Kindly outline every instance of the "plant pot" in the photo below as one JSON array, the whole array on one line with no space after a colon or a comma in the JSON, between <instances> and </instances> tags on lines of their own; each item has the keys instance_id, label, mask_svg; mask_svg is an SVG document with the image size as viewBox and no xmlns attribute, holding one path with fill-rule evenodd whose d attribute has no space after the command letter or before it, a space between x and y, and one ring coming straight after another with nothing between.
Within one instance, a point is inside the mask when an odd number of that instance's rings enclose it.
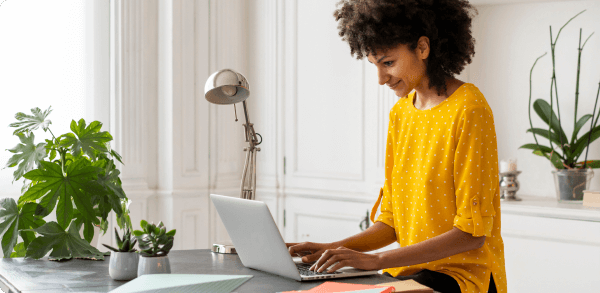
<instances>
[{"instance_id":1,"label":"plant pot","mask_svg":"<svg viewBox=\"0 0 600 293\"><path fill-rule=\"evenodd\" d=\"M138 277L142 275L149 274L170 274L171 272L168 256L150 257L140 256L140 258L137 273Z\"/></svg>"},{"instance_id":2,"label":"plant pot","mask_svg":"<svg viewBox=\"0 0 600 293\"><path fill-rule=\"evenodd\" d=\"M139 258L139 254L135 252L117 252L111 251L109 267L109 274L112 279L117 280L131 280L137 277L138 269Z\"/></svg>"},{"instance_id":3,"label":"plant pot","mask_svg":"<svg viewBox=\"0 0 600 293\"><path fill-rule=\"evenodd\" d=\"M583 199L583 191L589 188L589 187L593 173L592 169L561 169L553 171L557 199L560 202L574 202L581 203Z\"/></svg>"}]
</instances>

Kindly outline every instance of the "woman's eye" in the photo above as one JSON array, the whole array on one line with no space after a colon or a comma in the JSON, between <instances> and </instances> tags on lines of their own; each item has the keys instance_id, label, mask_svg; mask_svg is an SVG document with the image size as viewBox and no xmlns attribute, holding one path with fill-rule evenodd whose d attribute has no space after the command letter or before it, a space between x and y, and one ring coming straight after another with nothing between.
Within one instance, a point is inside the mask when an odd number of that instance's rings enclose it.
<instances>
[{"instance_id":1,"label":"woman's eye","mask_svg":"<svg viewBox=\"0 0 600 293\"><path fill-rule=\"evenodd\" d=\"M391 66L393 62L394 61L386 61L385 63L384 61L384 65L389 66Z\"/></svg>"}]
</instances>

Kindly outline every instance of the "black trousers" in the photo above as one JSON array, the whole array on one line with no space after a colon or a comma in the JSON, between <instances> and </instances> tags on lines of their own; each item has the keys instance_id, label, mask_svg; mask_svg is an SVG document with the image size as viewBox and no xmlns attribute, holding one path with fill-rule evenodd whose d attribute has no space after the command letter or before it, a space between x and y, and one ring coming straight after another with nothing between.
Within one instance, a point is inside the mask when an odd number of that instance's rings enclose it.
<instances>
[{"instance_id":1,"label":"black trousers","mask_svg":"<svg viewBox=\"0 0 600 293\"><path fill-rule=\"evenodd\" d=\"M460 287L455 279L450 276L443 273L433 271L425 269L415 274L404 276L399 275L395 278L399 280L407 280L412 279L417 282L428 287L429 287L438 292L445 293L461 293ZM494 281L492 276L490 273L490 285L487 293L497 293ZM393 277L393 276L386 272L382 275Z\"/></svg>"}]
</instances>

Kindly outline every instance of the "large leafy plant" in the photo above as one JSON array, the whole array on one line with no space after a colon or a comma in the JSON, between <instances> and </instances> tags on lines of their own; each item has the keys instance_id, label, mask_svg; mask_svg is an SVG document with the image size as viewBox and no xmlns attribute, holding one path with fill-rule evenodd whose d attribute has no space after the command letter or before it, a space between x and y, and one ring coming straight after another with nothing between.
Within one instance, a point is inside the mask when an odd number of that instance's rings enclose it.
<instances>
[{"instance_id":1,"label":"large leafy plant","mask_svg":"<svg viewBox=\"0 0 600 293\"><path fill-rule=\"evenodd\" d=\"M569 22L580 14L586 11L586 9L569 20L559 31L554 42L552 42L552 30L550 26L551 47L553 67L553 71L550 95L550 103L542 99L536 100L533 104L533 108L540 118L548 125L548 129L534 128L531 119L531 75L538 60L542 57L546 55L546 53L537 58L530 72L530 83L529 114L530 128L526 131L532 133L535 141L535 144L525 144L519 148L532 149L534 154L546 157L556 169L562 169L600 168L600 160L587 160L587 156L590 144L600 137L600 126L598 126L598 121L600 117L600 111L597 111L598 101L600 90L600 82L592 114L586 114L578 118L577 114L579 97L579 81L581 54L585 45L591 36L588 37L582 47L581 42L581 28L578 51L578 65L576 87L574 103L574 126L573 133L568 137L563 130L557 91L556 86L555 63L554 49L561 31ZM536 135L546 138L549 142L549 146L540 144ZM589 131L578 137L580 130L584 129L589 121ZM552 91L552 85L556 94L556 99L553 98ZM558 115L554 112L554 100L556 100L556 107ZM585 149L585 156L580 162L580 158Z\"/></svg>"},{"instance_id":2,"label":"large leafy plant","mask_svg":"<svg viewBox=\"0 0 600 293\"><path fill-rule=\"evenodd\" d=\"M103 254L89 244L94 236L94 226L98 226L104 234L107 228L107 218L110 212L114 210L121 223L130 219L122 219L124 203L127 199L121 186L120 173L115 166L115 159L122 163L120 155L110 148L111 135L105 131L101 131L102 123L96 120L87 125L84 119L77 121L73 120L70 125L71 132L56 137L50 129L51 121L47 119L52 109L42 110L33 107L31 116L20 112L15 115L17 122L8 125L17 129L13 132L22 142L8 151L14 154L8 161L6 167L15 168L13 182L24 178L22 193L17 203L11 198L0 199L0 235L4 257L22 257L39 259L51 251L49 258L53 260L62 260L74 258L103 259ZM36 144L33 131L39 128L52 133L52 138ZM43 219L55 211L56 221L47 222ZM79 235L83 226L83 239ZM22 242L18 241L20 235Z\"/></svg>"}]
</instances>

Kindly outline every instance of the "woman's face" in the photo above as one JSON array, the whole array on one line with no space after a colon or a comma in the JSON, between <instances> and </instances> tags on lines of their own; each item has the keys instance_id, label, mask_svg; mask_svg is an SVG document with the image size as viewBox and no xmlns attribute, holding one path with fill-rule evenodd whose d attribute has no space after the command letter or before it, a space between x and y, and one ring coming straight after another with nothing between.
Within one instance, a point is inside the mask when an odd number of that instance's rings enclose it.
<instances>
[{"instance_id":1,"label":"woman's face","mask_svg":"<svg viewBox=\"0 0 600 293\"><path fill-rule=\"evenodd\" d=\"M430 90L423 86L428 81L426 77L426 59L429 54L429 39L424 36L419 39L417 48L414 52L409 50L408 45L401 45L391 49L377 52L377 55L371 55L367 56L368 61L377 67L378 77L378 81L380 85L386 84L395 92L398 97L403 97L407 95L414 89L417 91L418 96L429 96Z\"/></svg>"}]
</instances>

